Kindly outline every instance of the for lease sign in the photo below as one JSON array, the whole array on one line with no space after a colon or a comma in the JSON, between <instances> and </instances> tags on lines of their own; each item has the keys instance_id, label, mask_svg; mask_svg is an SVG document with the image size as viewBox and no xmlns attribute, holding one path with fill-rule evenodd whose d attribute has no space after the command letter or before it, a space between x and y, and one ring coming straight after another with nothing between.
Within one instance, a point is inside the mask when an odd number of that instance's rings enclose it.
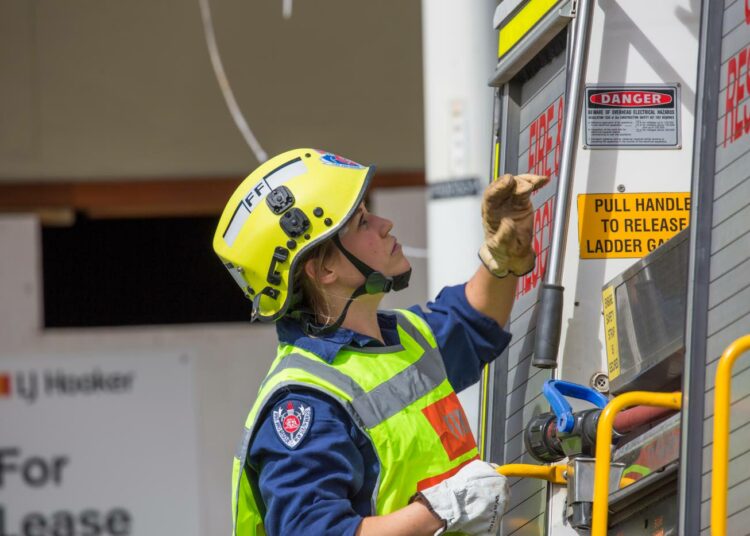
<instances>
[{"instance_id":1,"label":"for lease sign","mask_svg":"<svg viewBox=\"0 0 750 536\"><path fill-rule=\"evenodd\" d=\"M142 536L174 534L196 536L200 529L197 470L196 423L192 382L192 359L188 354L147 352L115 355L92 354L0 357L0 536Z\"/></svg>"}]
</instances>

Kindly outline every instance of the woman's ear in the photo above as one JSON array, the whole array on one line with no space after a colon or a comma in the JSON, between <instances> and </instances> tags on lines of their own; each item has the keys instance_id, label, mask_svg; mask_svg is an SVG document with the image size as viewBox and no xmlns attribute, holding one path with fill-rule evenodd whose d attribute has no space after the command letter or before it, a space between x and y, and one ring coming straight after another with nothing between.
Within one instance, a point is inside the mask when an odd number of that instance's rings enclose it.
<instances>
[{"instance_id":1,"label":"woman's ear","mask_svg":"<svg viewBox=\"0 0 750 536\"><path fill-rule=\"evenodd\" d=\"M326 261L320 262L320 259L308 259L304 265L304 270L307 277L321 285L329 285L337 280L338 276L329 266L330 262Z\"/></svg>"}]
</instances>

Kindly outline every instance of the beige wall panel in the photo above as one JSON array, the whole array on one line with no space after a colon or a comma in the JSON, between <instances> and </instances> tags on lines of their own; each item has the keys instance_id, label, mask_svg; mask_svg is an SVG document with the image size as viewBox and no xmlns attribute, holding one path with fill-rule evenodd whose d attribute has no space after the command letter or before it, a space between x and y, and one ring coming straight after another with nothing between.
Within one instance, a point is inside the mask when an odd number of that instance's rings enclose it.
<instances>
[{"instance_id":1,"label":"beige wall panel","mask_svg":"<svg viewBox=\"0 0 750 536\"><path fill-rule=\"evenodd\" d=\"M231 120L209 62L197 1L170 0L148 1L85 0L29 2L0 0L3 53L0 57L0 84L12 97L0 103L0 117L9 119L2 132L19 132L18 137L0 133L0 155L16 155L0 159L0 180L176 176L243 176L257 164ZM212 1L218 43L228 75L241 108L267 153L273 154L295 146L313 145L391 169L419 169L423 168L420 3L345 1L295 2L292 19L282 18L281 2Z\"/></svg>"},{"instance_id":2,"label":"beige wall panel","mask_svg":"<svg viewBox=\"0 0 750 536\"><path fill-rule=\"evenodd\" d=\"M34 132L37 125L35 112L37 101L37 94L35 90L34 67L36 52L34 34L34 2L26 2L25 1L0 1L0 161L19 162L28 161L33 158L34 142Z\"/></svg>"}]
</instances>

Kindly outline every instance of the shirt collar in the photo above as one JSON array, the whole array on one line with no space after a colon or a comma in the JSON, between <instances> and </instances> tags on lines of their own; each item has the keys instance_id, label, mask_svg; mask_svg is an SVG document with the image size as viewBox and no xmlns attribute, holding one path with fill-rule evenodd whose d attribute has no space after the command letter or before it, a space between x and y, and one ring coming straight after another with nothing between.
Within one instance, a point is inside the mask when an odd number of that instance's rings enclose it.
<instances>
[{"instance_id":1,"label":"shirt collar","mask_svg":"<svg viewBox=\"0 0 750 536\"><path fill-rule=\"evenodd\" d=\"M360 347L371 346L384 346L379 341L370 337L342 327L330 334L318 337L312 337L305 334L301 324L287 317L280 320L276 323L277 335L280 343L292 345L313 353L328 363L332 363L335 357L343 347L348 346ZM380 311L377 315L377 320L386 346L396 345L400 342L397 329L397 319L395 313Z\"/></svg>"}]
</instances>

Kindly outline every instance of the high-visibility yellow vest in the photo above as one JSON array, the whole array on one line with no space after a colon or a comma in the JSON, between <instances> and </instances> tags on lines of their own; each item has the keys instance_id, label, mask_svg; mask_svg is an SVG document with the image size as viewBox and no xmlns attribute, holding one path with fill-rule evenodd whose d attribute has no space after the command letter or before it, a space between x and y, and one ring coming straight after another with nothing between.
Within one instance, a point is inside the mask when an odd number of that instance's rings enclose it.
<instances>
[{"instance_id":1,"label":"high-visibility yellow vest","mask_svg":"<svg viewBox=\"0 0 750 536\"><path fill-rule=\"evenodd\" d=\"M296 386L319 391L337 400L346 410L356 425L369 437L380 463L380 474L372 500L374 514L381 515L390 513L404 507L416 492L436 484L454 474L465 464L478 457L476 443L457 397L447 378L443 360L431 331L425 320L410 311L397 310L399 345L385 347L341 349L330 365L311 352L290 345L282 344L247 418L243 435L234 459L232 499L233 515L233 532L234 536L265 535L262 516L258 507L260 497L253 492L246 462L249 445L261 414L278 389Z\"/></svg>"}]
</instances>

